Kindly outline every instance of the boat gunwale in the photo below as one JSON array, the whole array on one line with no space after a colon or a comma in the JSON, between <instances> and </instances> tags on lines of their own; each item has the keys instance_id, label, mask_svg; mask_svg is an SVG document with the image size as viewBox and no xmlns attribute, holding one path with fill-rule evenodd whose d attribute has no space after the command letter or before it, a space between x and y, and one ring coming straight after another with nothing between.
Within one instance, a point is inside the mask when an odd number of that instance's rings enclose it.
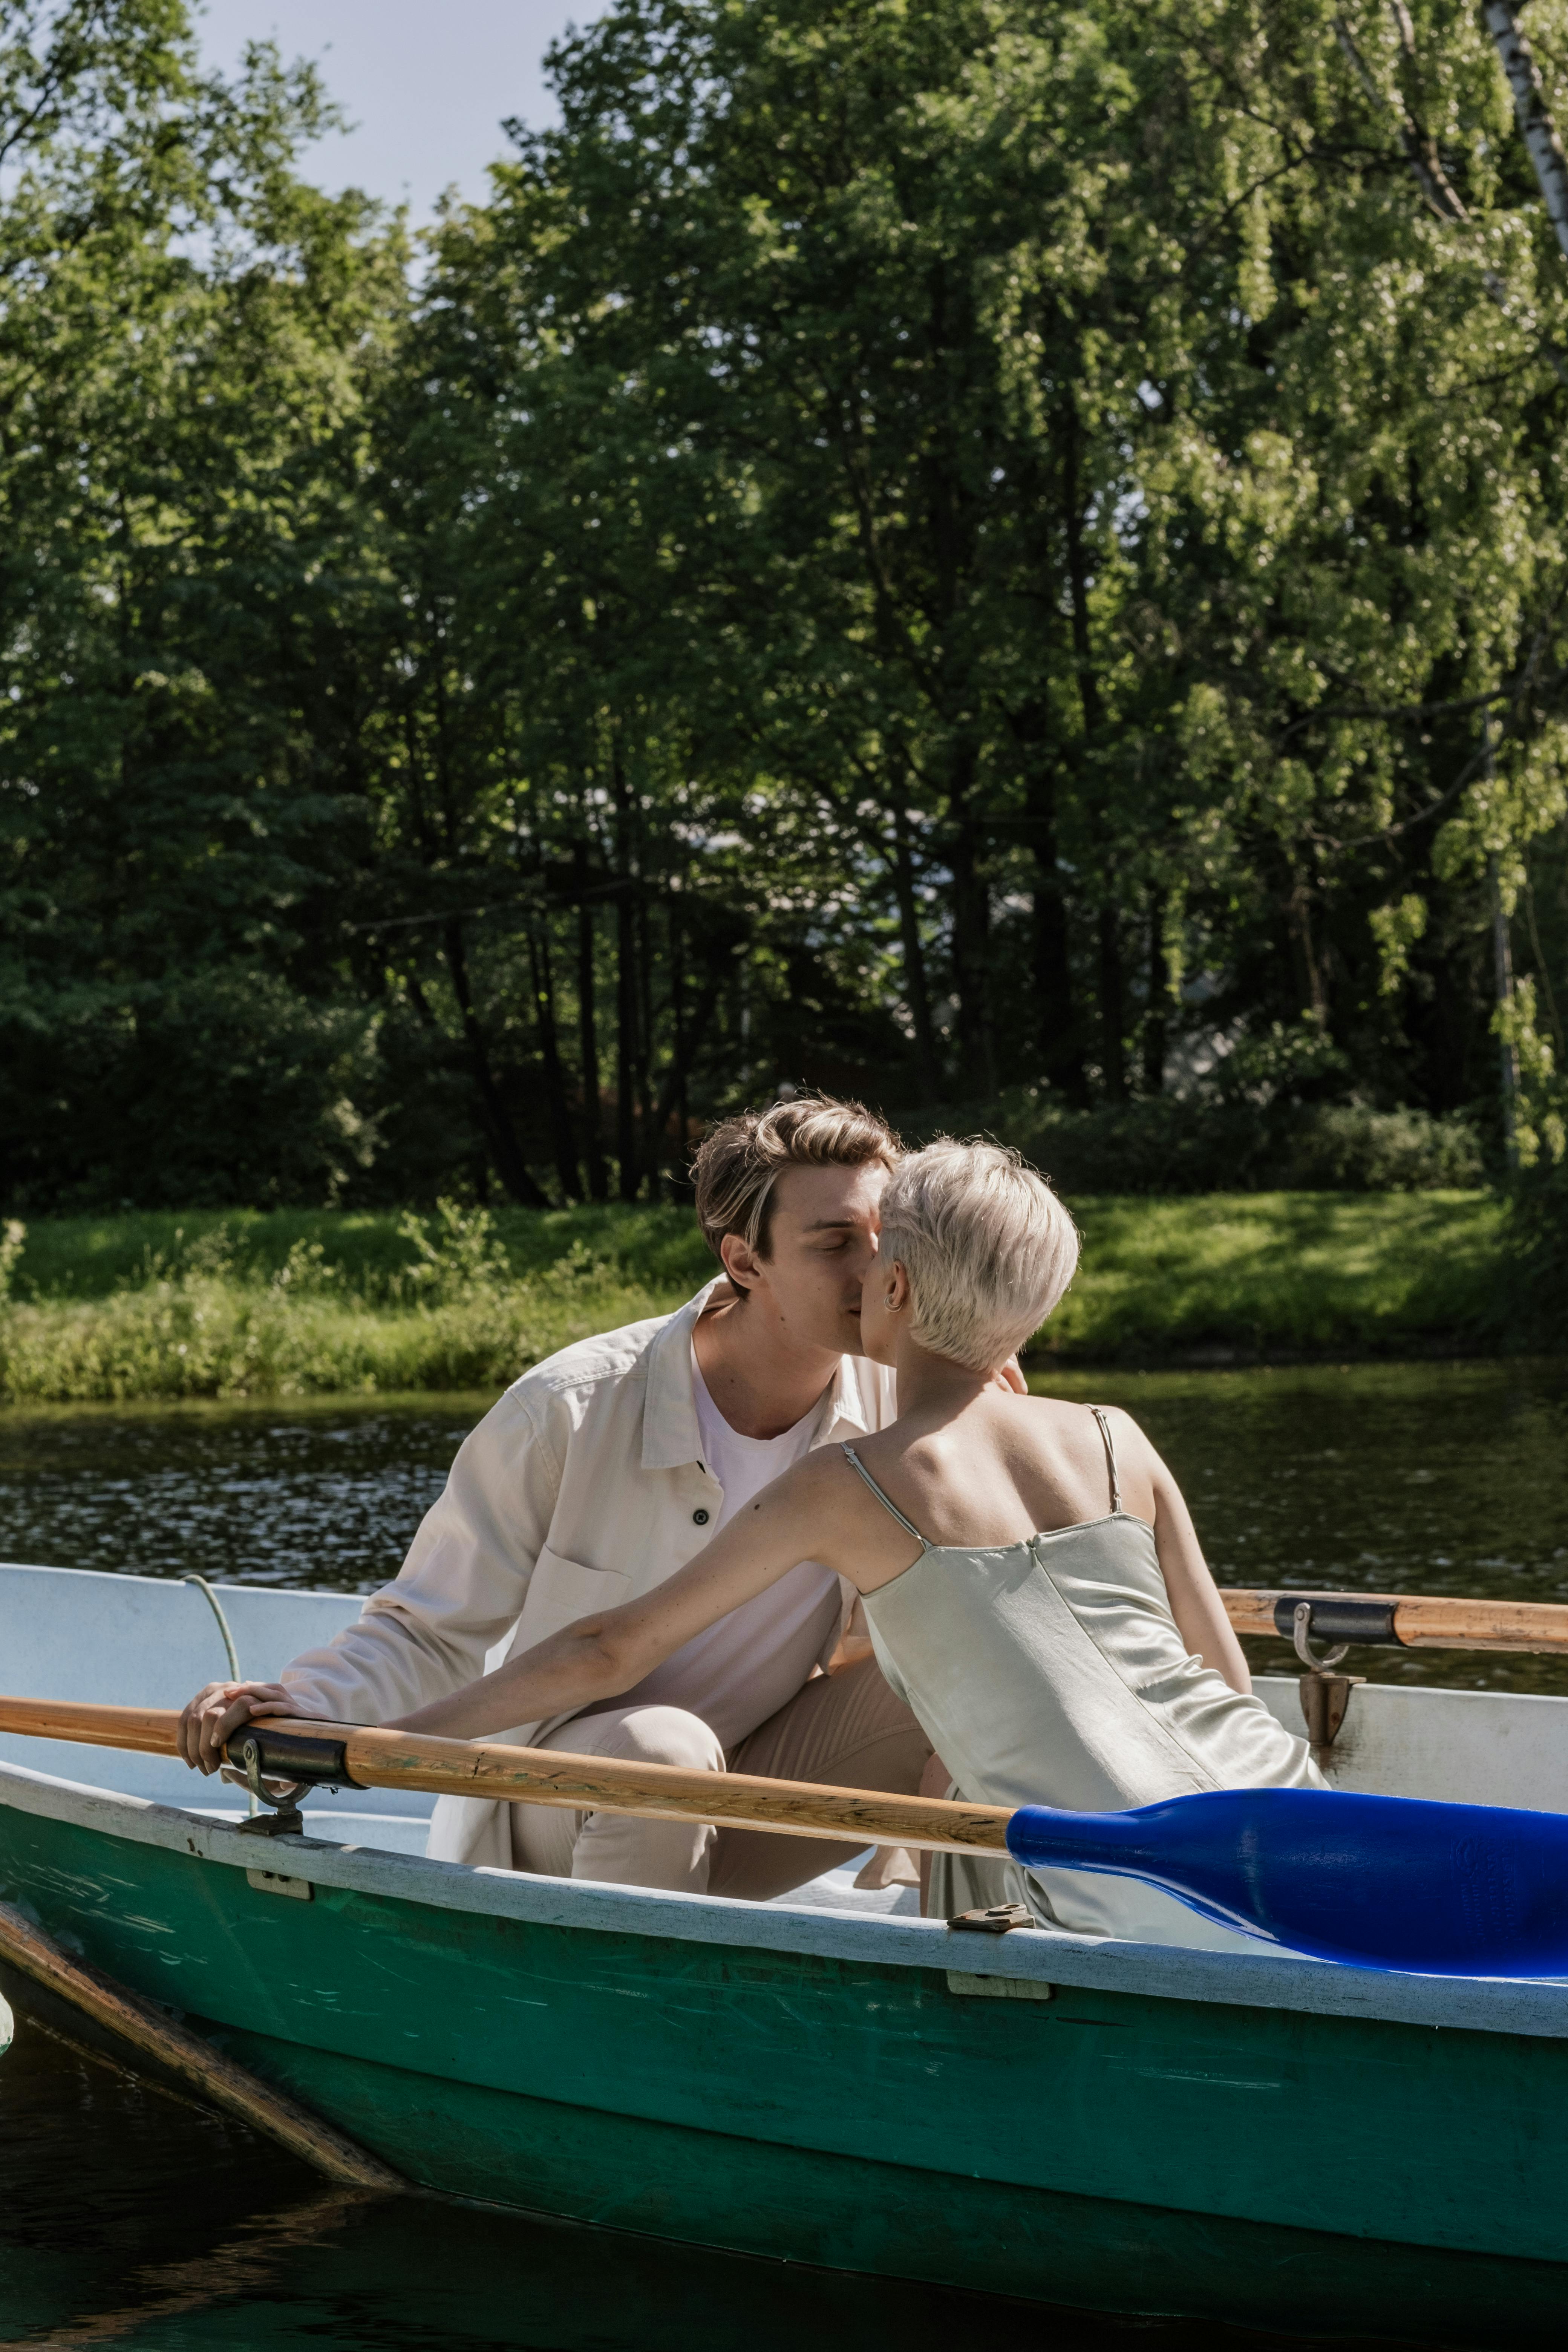
<instances>
[{"instance_id":1,"label":"boat gunwale","mask_svg":"<svg viewBox=\"0 0 1568 2352\"><path fill-rule=\"evenodd\" d=\"M1371 2021L1568 2040L1568 1979L1451 1978L1358 1969L1282 1952L1236 1954L1024 1930L995 1938L932 1920L784 1904L742 1905L728 1899L475 1867L311 1838L266 1843L205 1815L0 1761L0 1807L63 1822L129 1843L183 1852L202 1862L250 1870L263 1866L326 1887L533 1925L729 1947L735 1950L999 1977L1121 1994L1366 2019Z\"/></svg>"}]
</instances>

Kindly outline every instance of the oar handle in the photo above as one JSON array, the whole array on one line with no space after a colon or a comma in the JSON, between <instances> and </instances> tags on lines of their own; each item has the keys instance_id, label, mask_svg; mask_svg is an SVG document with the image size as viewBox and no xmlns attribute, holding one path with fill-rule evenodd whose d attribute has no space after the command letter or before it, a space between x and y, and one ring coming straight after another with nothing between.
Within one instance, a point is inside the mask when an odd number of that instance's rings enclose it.
<instances>
[{"instance_id":1,"label":"oar handle","mask_svg":"<svg viewBox=\"0 0 1568 2352\"><path fill-rule=\"evenodd\" d=\"M1413 1648L1436 1647L1537 1654L1568 1653L1568 1605L1480 1599L1266 1589L1221 1588L1221 1596L1233 1629L1241 1635L1292 1639L1296 1606L1303 1601L1311 1603L1313 1638L1361 1645Z\"/></svg>"}]
</instances>

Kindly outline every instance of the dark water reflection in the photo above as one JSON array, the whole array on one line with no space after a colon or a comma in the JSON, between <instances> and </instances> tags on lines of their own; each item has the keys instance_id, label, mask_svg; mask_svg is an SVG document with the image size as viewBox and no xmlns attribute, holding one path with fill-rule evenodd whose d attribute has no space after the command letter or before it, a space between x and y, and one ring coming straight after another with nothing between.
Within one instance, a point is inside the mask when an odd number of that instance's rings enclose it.
<instances>
[{"instance_id":1,"label":"dark water reflection","mask_svg":"<svg viewBox=\"0 0 1568 2352\"><path fill-rule=\"evenodd\" d=\"M0 2352L82 2352L110 2344L129 2352L796 2352L805 2343L823 2352L957 2352L1001 2342L1053 2352L1275 2352L1280 2338L1196 2322L1124 2322L902 2283L879 2282L437 2203L366 2200L331 2188L242 2128L153 2091L21 2019L16 2046L0 2063Z\"/></svg>"}]
</instances>

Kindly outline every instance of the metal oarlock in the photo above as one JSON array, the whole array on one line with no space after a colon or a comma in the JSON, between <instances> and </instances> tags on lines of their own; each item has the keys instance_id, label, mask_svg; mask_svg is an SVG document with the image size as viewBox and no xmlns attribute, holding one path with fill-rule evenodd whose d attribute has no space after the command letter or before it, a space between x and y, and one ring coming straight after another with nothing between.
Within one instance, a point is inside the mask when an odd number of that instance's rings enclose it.
<instances>
[{"instance_id":1,"label":"metal oarlock","mask_svg":"<svg viewBox=\"0 0 1568 2352\"><path fill-rule=\"evenodd\" d=\"M240 1828L241 1833L267 1836L304 1835L304 1821L297 1801L297 1784L290 1784L289 1794L281 1800L273 1797L261 1780L262 1748L255 1735L245 1735L239 1744L238 1758L245 1773L246 1783L259 1808Z\"/></svg>"},{"instance_id":2,"label":"metal oarlock","mask_svg":"<svg viewBox=\"0 0 1568 2352\"><path fill-rule=\"evenodd\" d=\"M1350 1642L1342 1642L1321 1655L1315 1654L1311 1647L1310 1638L1313 1618L1313 1604L1308 1600L1295 1603L1292 1617L1293 1645L1297 1655L1309 1670L1321 1672L1339 1663L1348 1652Z\"/></svg>"},{"instance_id":3,"label":"metal oarlock","mask_svg":"<svg viewBox=\"0 0 1568 2352\"><path fill-rule=\"evenodd\" d=\"M1344 1640L1321 1655L1314 1654L1310 1639L1315 1604L1303 1599L1292 1606L1292 1635L1294 1650L1307 1670L1300 1678L1299 1688L1301 1708L1315 1757L1321 1765L1342 1726L1352 1689L1366 1678L1327 1672L1346 1655L1350 1643Z\"/></svg>"}]
</instances>

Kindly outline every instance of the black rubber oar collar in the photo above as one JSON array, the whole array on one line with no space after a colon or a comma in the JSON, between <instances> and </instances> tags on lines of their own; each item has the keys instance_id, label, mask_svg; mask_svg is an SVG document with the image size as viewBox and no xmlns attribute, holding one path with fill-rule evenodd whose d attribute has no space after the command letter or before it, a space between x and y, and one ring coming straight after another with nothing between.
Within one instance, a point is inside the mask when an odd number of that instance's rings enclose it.
<instances>
[{"instance_id":1,"label":"black rubber oar collar","mask_svg":"<svg viewBox=\"0 0 1568 2352\"><path fill-rule=\"evenodd\" d=\"M298 1786L357 1787L346 1765L345 1742L251 1724L235 1734L225 1747L227 1760L247 1773L253 1760L258 1773L262 1779L289 1781Z\"/></svg>"}]
</instances>

